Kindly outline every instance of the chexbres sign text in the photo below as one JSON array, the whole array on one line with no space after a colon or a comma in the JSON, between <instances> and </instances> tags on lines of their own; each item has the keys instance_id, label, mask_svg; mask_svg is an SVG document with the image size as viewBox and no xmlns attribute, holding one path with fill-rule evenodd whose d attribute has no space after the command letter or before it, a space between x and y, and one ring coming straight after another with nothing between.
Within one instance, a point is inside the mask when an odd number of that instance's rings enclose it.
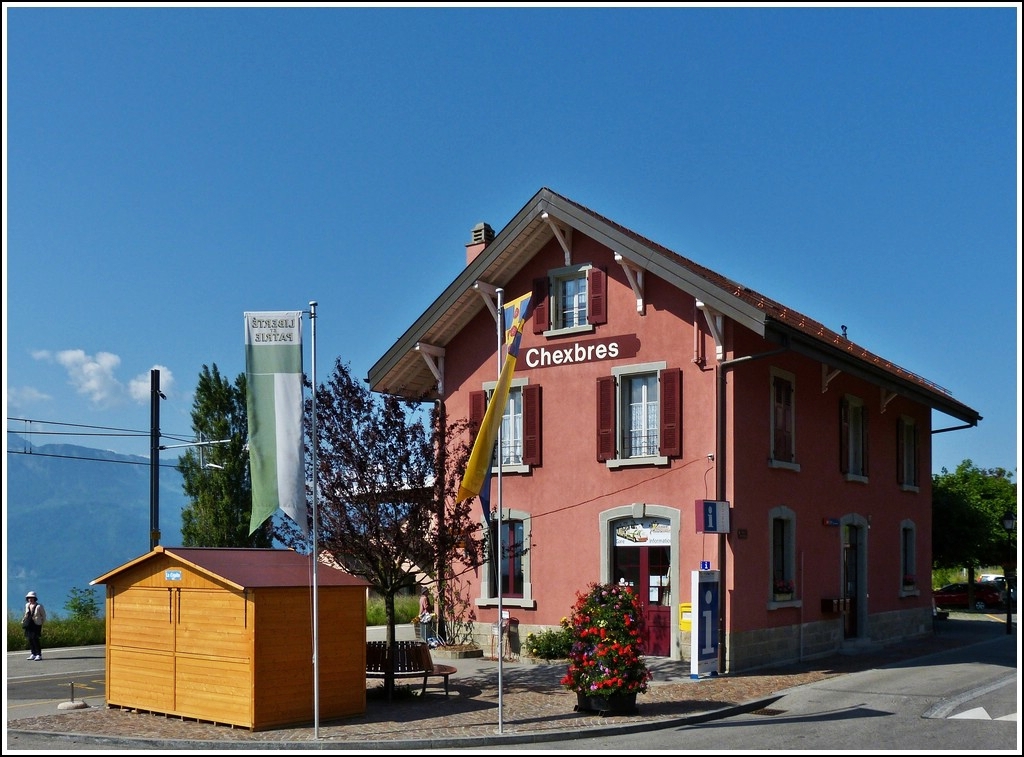
<instances>
[{"instance_id":1,"label":"chexbres sign text","mask_svg":"<svg viewBox=\"0 0 1024 757\"><path fill-rule=\"evenodd\" d=\"M630 334L599 339L579 341L565 346L551 346L531 347L525 350L524 366L528 368L537 368L594 362L603 360L634 357L638 353L640 342L635 334Z\"/></svg>"}]
</instances>

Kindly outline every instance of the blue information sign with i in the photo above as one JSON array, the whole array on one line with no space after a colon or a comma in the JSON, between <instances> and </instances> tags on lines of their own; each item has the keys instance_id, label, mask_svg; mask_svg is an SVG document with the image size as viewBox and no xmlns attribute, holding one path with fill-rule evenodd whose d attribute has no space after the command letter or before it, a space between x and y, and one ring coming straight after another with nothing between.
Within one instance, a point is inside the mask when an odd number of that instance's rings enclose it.
<instances>
[{"instance_id":1,"label":"blue information sign with i","mask_svg":"<svg viewBox=\"0 0 1024 757\"><path fill-rule=\"evenodd\" d=\"M729 515L729 502L716 500L695 500L696 518L696 530L700 533L717 533L726 534L730 532Z\"/></svg>"},{"instance_id":2,"label":"blue information sign with i","mask_svg":"<svg viewBox=\"0 0 1024 757\"><path fill-rule=\"evenodd\" d=\"M691 678L699 678L701 674L718 675L718 643L720 571L701 570L691 572L691 595L692 599L691 624Z\"/></svg>"}]
</instances>

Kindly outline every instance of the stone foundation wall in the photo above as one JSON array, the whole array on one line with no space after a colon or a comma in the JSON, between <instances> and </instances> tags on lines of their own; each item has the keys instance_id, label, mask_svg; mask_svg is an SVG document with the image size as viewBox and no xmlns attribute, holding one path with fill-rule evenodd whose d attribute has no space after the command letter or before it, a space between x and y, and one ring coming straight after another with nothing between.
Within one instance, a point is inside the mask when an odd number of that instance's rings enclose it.
<instances>
[{"instance_id":1,"label":"stone foundation wall","mask_svg":"<svg viewBox=\"0 0 1024 757\"><path fill-rule=\"evenodd\" d=\"M729 634L726 641L727 672L739 672L826 657L840 652L844 642L843 619L842 615L804 624L734 633ZM931 635L933 621L931 607L917 607L912 609L871 614L867 621L868 638L864 640L882 645ZM530 625L520 624L517 634L512 634L509 639L510 649L513 655L525 654L524 641L530 633L539 633L546 630L556 630L558 626ZM485 654L490 654L492 643L490 623L476 623L473 637ZM676 631L681 661L690 659L690 632Z\"/></svg>"},{"instance_id":2,"label":"stone foundation wall","mask_svg":"<svg viewBox=\"0 0 1024 757\"><path fill-rule=\"evenodd\" d=\"M870 615L868 620L869 634L872 641L884 644L901 640L919 638L932 635L933 629L932 611L930 607L919 607L912 610L887 612Z\"/></svg>"},{"instance_id":3,"label":"stone foundation wall","mask_svg":"<svg viewBox=\"0 0 1024 757\"><path fill-rule=\"evenodd\" d=\"M727 672L737 672L825 657L839 652L844 644L843 616L797 625L730 634L727 640ZM867 642L885 644L927 636L932 633L932 617L930 607L869 614Z\"/></svg>"},{"instance_id":4,"label":"stone foundation wall","mask_svg":"<svg viewBox=\"0 0 1024 757\"><path fill-rule=\"evenodd\" d=\"M842 618L837 618L796 625L729 634L726 646L728 672L736 672L827 656L837 652L842 641Z\"/></svg>"}]
</instances>

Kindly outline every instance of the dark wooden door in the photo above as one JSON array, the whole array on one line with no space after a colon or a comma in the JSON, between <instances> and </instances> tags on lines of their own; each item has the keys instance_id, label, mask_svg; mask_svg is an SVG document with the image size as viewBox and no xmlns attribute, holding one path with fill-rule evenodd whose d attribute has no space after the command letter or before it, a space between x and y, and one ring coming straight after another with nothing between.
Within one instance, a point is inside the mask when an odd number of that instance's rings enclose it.
<instances>
[{"instance_id":1,"label":"dark wooden door","mask_svg":"<svg viewBox=\"0 0 1024 757\"><path fill-rule=\"evenodd\" d=\"M844 615L844 638L856 638L858 634L859 558L860 542L860 527L848 524L845 528L845 536L843 548L844 598L848 600L846 604L847 609Z\"/></svg>"}]
</instances>

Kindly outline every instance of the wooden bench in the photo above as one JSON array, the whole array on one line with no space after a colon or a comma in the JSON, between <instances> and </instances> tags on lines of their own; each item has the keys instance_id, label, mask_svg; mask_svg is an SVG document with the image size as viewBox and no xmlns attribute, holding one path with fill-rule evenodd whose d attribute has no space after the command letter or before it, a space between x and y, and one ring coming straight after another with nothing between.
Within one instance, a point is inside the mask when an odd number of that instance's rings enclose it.
<instances>
[{"instance_id":1,"label":"wooden bench","mask_svg":"<svg viewBox=\"0 0 1024 757\"><path fill-rule=\"evenodd\" d=\"M428 680L432 678L443 678L446 697L449 693L449 676L458 671L453 666L434 664L427 643L420 641L395 641L394 646L394 678L422 678L423 682L421 694L425 694ZM383 641L367 641L366 646L366 678L386 678L387 643Z\"/></svg>"}]
</instances>

